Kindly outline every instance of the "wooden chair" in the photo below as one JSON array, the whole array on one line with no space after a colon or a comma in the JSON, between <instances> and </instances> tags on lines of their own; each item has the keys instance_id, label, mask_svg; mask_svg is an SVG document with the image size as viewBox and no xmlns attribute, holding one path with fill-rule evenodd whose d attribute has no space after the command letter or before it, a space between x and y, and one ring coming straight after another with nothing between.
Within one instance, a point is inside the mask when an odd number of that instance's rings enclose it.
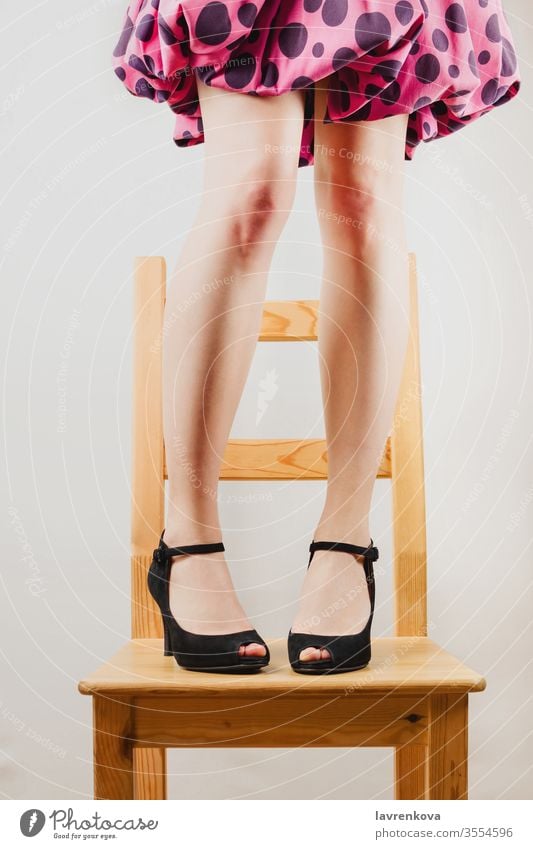
<instances>
[{"instance_id":1,"label":"wooden chair","mask_svg":"<svg viewBox=\"0 0 533 849\"><path fill-rule=\"evenodd\" d=\"M485 689L485 680L427 638L425 508L416 275L414 256L410 256L411 330L397 412L377 476L392 479L395 605L395 638L373 639L373 660L365 670L333 676L298 676L289 668L284 639L268 640L272 650L272 665L255 676L205 674L181 670L172 657L163 657L160 615L146 589L146 573L164 523L165 464L161 404L161 349L166 263L162 257L137 258L135 280L135 318L132 536L132 638L110 660L78 684L82 694L92 695L94 724L94 794L97 799L166 799L166 749L170 747L347 747L360 746L395 747L395 792L398 799L467 799L467 721L468 693ZM326 479L328 467L324 440L269 440L231 440L227 446L221 478L231 480ZM317 301L284 301L265 303L260 340L267 341L316 340Z\"/></svg>"}]
</instances>

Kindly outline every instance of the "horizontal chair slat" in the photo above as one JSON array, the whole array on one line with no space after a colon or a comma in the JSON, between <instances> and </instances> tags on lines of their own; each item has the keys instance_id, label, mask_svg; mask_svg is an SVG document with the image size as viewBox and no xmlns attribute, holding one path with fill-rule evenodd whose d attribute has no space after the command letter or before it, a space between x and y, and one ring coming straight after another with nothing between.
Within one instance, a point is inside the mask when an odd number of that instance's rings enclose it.
<instances>
[{"instance_id":1,"label":"horizontal chair slat","mask_svg":"<svg viewBox=\"0 0 533 849\"><path fill-rule=\"evenodd\" d=\"M220 480L284 480L288 479L309 480L327 480L327 453L325 440L273 439L254 440L240 439L232 439L227 444L220 476ZM377 478L391 478L390 440L388 438L381 461ZM167 478L167 470L165 461L165 478Z\"/></svg>"},{"instance_id":2,"label":"horizontal chair slat","mask_svg":"<svg viewBox=\"0 0 533 849\"><path fill-rule=\"evenodd\" d=\"M318 300L301 300L299 301L268 301L264 304L259 341L317 341Z\"/></svg>"},{"instance_id":3,"label":"horizontal chair slat","mask_svg":"<svg viewBox=\"0 0 533 849\"><path fill-rule=\"evenodd\" d=\"M317 327L319 300L300 300L296 301L288 300L286 301L268 301L264 303L259 337L259 341L267 342L288 341L317 341Z\"/></svg>"},{"instance_id":4,"label":"horizontal chair slat","mask_svg":"<svg viewBox=\"0 0 533 849\"><path fill-rule=\"evenodd\" d=\"M392 746L427 743L428 710L427 699L414 696L370 697L355 695L349 698L318 697L303 699L289 692L274 699L260 700L256 698L226 695L214 708L213 697L195 695L181 698L136 696L132 738L139 746L188 747L311 747Z\"/></svg>"}]
</instances>

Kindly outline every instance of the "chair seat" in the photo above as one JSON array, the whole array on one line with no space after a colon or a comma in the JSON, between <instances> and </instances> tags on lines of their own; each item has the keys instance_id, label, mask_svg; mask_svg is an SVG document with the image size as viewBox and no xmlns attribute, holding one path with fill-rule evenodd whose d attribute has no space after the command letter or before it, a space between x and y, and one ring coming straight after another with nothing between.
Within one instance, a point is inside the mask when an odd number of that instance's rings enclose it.
<instances>
[{"instance_id":1,"label":"chair seat","mask_svg":"<svg viewBox=\"0 0 533 849\"><path fill-rule=\"evenodd\" d=\"M194 672L180 668L172 657L164 657L161 639L135 639L128 642L107 662L79 683L80 693L89 695L121 694L125 696L178 696L182 694L229 696L245 693L249 696L269 697L283 694L327 696L385 694L403 695L407 694L464 693L484 690L485 679L428 638L410 636L374 639L372 643L372 660L369 666L359 671L334 675L313 676L294 674L288 662L285 639L267 640L271 651L271 664L256 675L220 674Z\"/></svg>"}]
</instances>

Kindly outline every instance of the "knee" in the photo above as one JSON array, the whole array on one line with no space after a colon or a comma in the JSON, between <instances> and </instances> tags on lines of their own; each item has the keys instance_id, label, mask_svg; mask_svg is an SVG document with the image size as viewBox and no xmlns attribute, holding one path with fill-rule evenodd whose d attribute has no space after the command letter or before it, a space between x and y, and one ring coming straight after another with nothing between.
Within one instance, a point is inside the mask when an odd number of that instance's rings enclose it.
<instances>
[{"instance_id":1,"label":"knee","mask_svg":"<svg viewBox=\"0 0 533 849\"><path fill-rule=\"evenodd\" d=\"M343 169L339 174L335 169L317 184L317 213L322 232L329 242L357 241L362 248L371 241L376 229L389 229L401 214L401 184L390 172L372 167L352 166L349 175Z\"/></svg>"},{"instance_id":2,"label":"knee","mask_svg":"<svg viewBox=\"0 0 533 849\"><path fill-rule=\"evenodd\" d=\"M293 204L295 188L295 176L277 172L266 177L257 177L244 181L235 191L226 209L228 233L231 244L237 252L241 260L247 261L262 253L272 252L284 226Z\"/></svg>"}]
</instances>

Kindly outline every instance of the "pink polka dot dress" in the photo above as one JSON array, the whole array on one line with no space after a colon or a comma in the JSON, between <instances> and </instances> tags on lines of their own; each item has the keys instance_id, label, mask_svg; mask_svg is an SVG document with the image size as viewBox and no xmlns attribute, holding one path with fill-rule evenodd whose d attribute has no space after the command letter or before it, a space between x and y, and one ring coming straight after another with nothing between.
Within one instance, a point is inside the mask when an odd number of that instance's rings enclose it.
<instances>
[{"instance_id":1,"label":"pink polka dot dress","mask_svg":"<svg viewBox=\"0 0 533 849\"><path fill-rule=\"evenodd\" d=\"M182 0L130 0L113 56L114 72L133 95L168 104L175 116L174 142L179 146L191 146L205 141L197 87L197 76L210 86L253 96L275 96L294 89L305 89L305 109L299 166L313 164L314 118L327 123L370 121L401 113L409 113L404 158L412 159L416 145L452 133L518 94L520 80L513 40L500 0L305 0L267 0L263 2ZM314 116L314 86L328 88L326 113Z\"/></svg>"}]
</instances>

